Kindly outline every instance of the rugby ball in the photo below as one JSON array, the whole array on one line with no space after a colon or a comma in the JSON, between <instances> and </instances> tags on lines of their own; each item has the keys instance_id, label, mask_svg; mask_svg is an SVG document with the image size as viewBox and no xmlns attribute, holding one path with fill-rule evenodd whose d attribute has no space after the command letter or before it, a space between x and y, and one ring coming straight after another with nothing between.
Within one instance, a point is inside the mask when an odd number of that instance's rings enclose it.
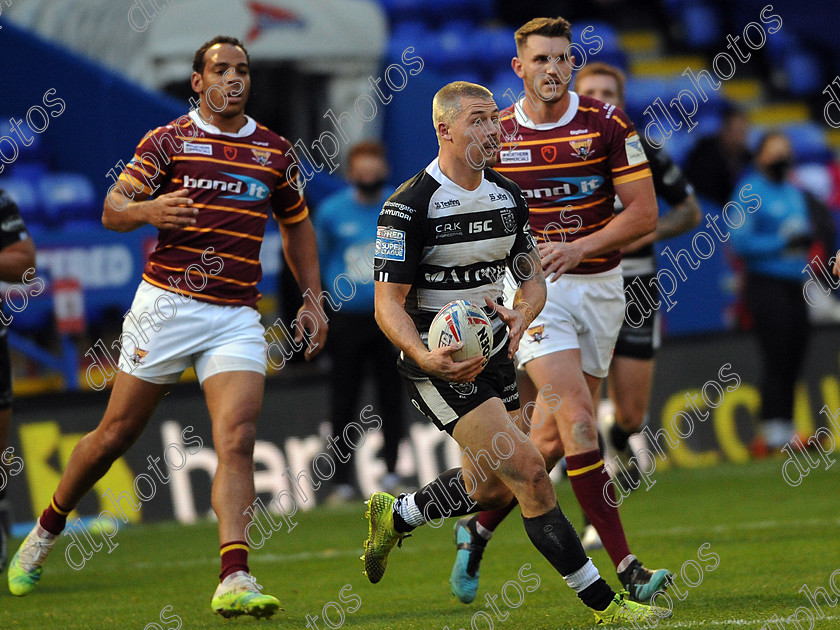
<instances>
[{"instance_id":1,"label":"rugby ball","mask_svg":"<svg viewBox=\"0 0 840 630\"><path fill-rule=\"evenodd\" d=\"M454 361L461 361L483 355L486 363L490 356L492 345L492 329L489 320L481 308L466 300L456 300L447 304L437 313L430 326L428 336L428 346L430 350L463 342L463 347L451 355Z\"/></svg>"}]
</instances>

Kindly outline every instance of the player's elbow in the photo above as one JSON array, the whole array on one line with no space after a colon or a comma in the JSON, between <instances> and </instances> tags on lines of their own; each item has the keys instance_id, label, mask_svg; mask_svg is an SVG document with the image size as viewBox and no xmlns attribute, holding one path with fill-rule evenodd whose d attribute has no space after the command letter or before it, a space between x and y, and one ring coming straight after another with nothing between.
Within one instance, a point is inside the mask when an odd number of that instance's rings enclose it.
<instances>
[{"instance_id":1,"label":"player's elbow","mask_svg":"<svg viewBox=\"0 0 840 630\"><path fill-rule=\"evenodd\" d=\"M702 211L696 196L692 195L686 199L685 204L687 211L688 221L690 224L689 230L696 228L700 223L702 219Z\"/></svg>"},{"instance_id":2,"label":"player's elbow","mask_svg":"<svg viewBox=\"0 0 840 630\"><path fill-rule=\"evenodd\" d=\"M106 197L103 206L103 211L101 219L103 225L106 229L114 231L124 231L121 220L122 216L121 214L126 208L130 200L118 193L112 190Z\"/></svg>"},{"instance_id":3,"label":"player's elbow","mask_svg":"<svg viewBox=\"0 0 840 630\"><path fill-rule=\"evenodd\" d=\"M658 226L658 210L655 204L650 210L643 213L640 221L641 225L640 228L643 232L638 236L643 236L654 232Z\"/></svg>"}]
</instances>

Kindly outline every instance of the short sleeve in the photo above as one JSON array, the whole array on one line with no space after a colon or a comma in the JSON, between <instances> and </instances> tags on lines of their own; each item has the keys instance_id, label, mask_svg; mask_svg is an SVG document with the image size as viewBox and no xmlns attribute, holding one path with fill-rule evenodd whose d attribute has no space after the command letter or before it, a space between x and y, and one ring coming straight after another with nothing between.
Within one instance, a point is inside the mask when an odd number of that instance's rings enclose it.
<instances>
[{"instance_id":1,"label":"short sleeve","mask_svg":"<svg viewBox=\"0 0 840 630\"><path fill-rule=\"evenodd\" d=\"M284 158L283 165L280 170L281 175L278 179L277 184L271 195L271 203L272 211L279 224L292 224L303 220L310 214L303 193L303 188L297 163L291 158L291 147L285 140L282 147L284 151Z\"/></svg>"},{"instance_id":2,"label":"short sleeve","mask_svg":"<svg viewBox=\"0 0 840 630\"><path fill-rule=\"evenodd\" d=\"M607 140L608 138L607 160L614 186L651 176L649 165L641 140L633 124L621 110L612 106L606 111Z\"/></svg>"},{"instance_id":3,"label":"short sleeve","mask_svg":"<svg viewBox=\"0 0 840 630\"><path fill-rule=\"evenodd\" d=\"M417 268L422 254L424 242L420 213L413 208L396 200L393 194L385 203L378 219L375 246L374 260L375 280L381 282L414 284Z\"/></svg>"},{"instance_id":4,"label":"short sleeve","mask_svg":"<svg viewBox=\"0 0 840 630\"><path fill-rule=\"evenodd\" d=\"M17 242L27 240L29 236L22 217L16 204L5 191L0 190L0 249L4 249L9 246Z\"/></svg>"},{"instance_id":5,"label":"short sleeve","mask_svg":"<svg viewBox=\"0 0 840 630\"><path fill-rule=\"evenodd\" d=\"M134 155L120 175L119 180L123 193L127 197L132 198L139 192L147 196L151 195L169 180L169 155L164 163L161 159L161 153L172 146L176 146L173 139L175 132L174 128L168 126L158 128L146 134L137 146Z\"/></svg>"}]
</instances>

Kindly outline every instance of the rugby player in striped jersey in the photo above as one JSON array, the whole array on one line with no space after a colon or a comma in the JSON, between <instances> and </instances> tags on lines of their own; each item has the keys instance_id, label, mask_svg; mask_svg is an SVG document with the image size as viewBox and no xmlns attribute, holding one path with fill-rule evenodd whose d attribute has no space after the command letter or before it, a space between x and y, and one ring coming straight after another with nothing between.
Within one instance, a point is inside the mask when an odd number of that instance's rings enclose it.
<instances>
[{"instance_id":1,"label":"rugby player in striped jersey","mask_svg":"<svg viewBox=\"0 0 840 630\"><path fill-rule=\"evenodd\" d=\"M104 201L103 226L121 233L149 224L159 229L157 245L149 258L129 314L124 319L119 365L104 418L74 449L51 501L8 567L10 592L18 596L29 593L40 579L46 557L65 526L67 515L141 434L159 402L188 366L193 366L204 391L211 421L218 466L213 482L211 502L218 519L221 562L220 583L211 601L213 611L223 616L269 617L280 607L277 599L264 593L249 571L246 528L250 520L247 509L255 499L253 460L257 418L261 408L266 368L266 343L256 304L260 297L256 286L261 277L259 254L269 213L278 220L286 258L301 288L312 296L321 295L315 233L296 179L296 167L289 142L244 114L250 88L249 57L241 41L220 35L204 44L195 54L190 85L201 96L198 109L148 133ZM317 325L319 306L307 299L299 313L309 333L309 355L323 348L327 324ZM114 507L118 515L141 506L126 494Z\"/></svg>"}]
</instances>

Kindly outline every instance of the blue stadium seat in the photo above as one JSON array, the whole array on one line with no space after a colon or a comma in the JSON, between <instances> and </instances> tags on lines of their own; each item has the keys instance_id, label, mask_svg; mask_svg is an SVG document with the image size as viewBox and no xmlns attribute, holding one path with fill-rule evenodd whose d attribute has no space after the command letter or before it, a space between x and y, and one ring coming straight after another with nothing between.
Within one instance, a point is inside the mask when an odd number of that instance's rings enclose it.
<instances>
[{"instance_id":1,"label":"blue stadium seat","mask_svg":"<svg viewBox=\"0 0 840 630\"><path fill-rule=\"evenodd\" d=\"M43 224L39 222L35 221L25 221L27 230L35 243L37 245L43 236L49 232L49 229Z\"/></svg>"},{"instance_id":2,"label":"blue stadium seat","mask_svg":"<svg viewBox=\"0 0 840 630\"><path fill-rule=\"evenodd\" d=\"M480 85L486 85L487 83L484 76L474 70L466 69L456 69L451 71L442 73L446 83L457 81L465 81L479 84Z\"/></svg>"},{"instance_id":3,"label":"blue stadium seat","mask_svg":"<svg viewBox=\"0 0 840 630\"><path fill-rule=\"evenodd\" d=\"M786 126L782 130L790 140L793 147L796 164L813 163L824 163L831 160L833 156L827 143L823 128L818 124L810 122ZM752 127L748 134L748 145L751 151L755 152L762 136L772 129L761 127Z\"/></svg>"},{"instance_id":4,"label":"blue stadium seat","mask_svg":"<svg viewBox=\"0 0 840 630\"><path fill-rule=\"evenodd\" d=\"M451 73L463 71L469 71L480 75L481 65L476 63L475 53L476 49L462 32L445 29L438 32L423 49L426 55L422 57L431 69L444 73Z\"/></svg>"},{"instance_id":5,"label":"blue stadium seat","mask_svg":"<svg viewBox=\"0 0 840 630\"><path fill-rule=\"evenodd\" d=\"M38 162L48 162L50 156L45 143L41 135L30 131L26 128L26 124L24 121L21 135L13 132L10 121L11 117L16 117L20 120L20 115L6 115L0 114L0 136L10 136L14 141L18 148L18 155L14 163L16 164ZM10 147L6 144L3 148L5 154L9 157ZM24 144L19 136L29 141L29 145Z\"/></svg>"},{"instance_id":6,"label":"blue stadium seat","mask_svg":"<svg viewBox=\"0 0 840 630\"><path fill-rule=\"evenodd\" d=\"M513 102L510 96L505 96L506 91L509 89L513 91L513 99L517 99L524 89L522 80L517 75L510 68L495 72L487 86L493 93L497 104L501 110L513 105Z\"/></svg>"},{"instance_id":7,"label":"blue stadium seat","mask_svg":"<svg viewBox=\"0 0 840 630\"><path fill-rule=\"evenodd\" d=\"M809 163L826 163L832 159L832 152L827 142L823 126L811 122L786 127L784 131L790 139L794 150L795 159L798 164Z\"/></svg>"},{"instance_id":8,"label":"blue stadium seat","mask_svg":"<svg viewBox=\"0 0 840 630\"><path fill-rule=\"evenodd\" d=\"M439 25L444 28L451 28L451 20L466 20L472 25L477 21L472 18L470 11L471 0L425 0L424 4L425 10L425 20L429 23L434 23ZM464 31L463 35L466 36L468 31Z\"/></svg>"},{"instance_id":9,"label":"blue stadium seat","mask_svg":"<svg viewBox=\"0 0 840 630\"><path fill-rule=\"evenodd\" d=\"M788 81L788 90L792 95L803 96L819 93L824 86L822 68L821 63L818 56L804 49L789 52L782 60Z\"/></svg>"},{"instance_id":10,"label":"blue stadium seat","mask_svg":"<svg viewBox=\"0 0 840 630\"><path fill-rule=\"evenodd\" d=\"M684 31L685 42L691 49L704 49L717 46L724 37L720 18L715 8L709 4L694 1L681 8L681 21Z\"/></svg>"},{"instance_id":11,"label":"blue stadium seat","mask_svg":"<svg viewBox=\"0 0 840 630\"><path fill-rule=\"evenodd\" d=\"M37 187L30 178L17 176L0 178L0 188L6 191L19 208L22 216L27 224L31 222L36 222L43 217L42 210Z\"/></svg>"},{"instance_id":12,"label":"blue stadium seat","mask_svg":"<svg viewBox=\"0 0 840 630\"><path fill-rule=\"evenodd\" d=\"M466 11L469 15L471 19L478 23L492 19L495 14L493 3L486 0L467 0L467 4Z\"/></svg>"},{"instance_id":13,"label":"blue stadium seat","mask_svg":"<svg viewBox=\"0 0 840 630\"><path fill-rule=\"evenodd\" d=\"M626 111L633 121L641 121L644 116L644 110L653 103L656 98L661 98L667 107L670 100L679 91L674 89L671 81L660 79L641 79L628 77L625 90Z\"/></svg>"},{"instance_id":14,"label":"blue stadium seat","mask_svg":"<svg viewBox=\"0 0 840 630\"><path fill-rule=\"evenodd\" d=\"M574 24L572 28L572 41L582 45L587 52L592 48L596 48L601 47L598 53L619 51L621 48L618 33L614 26L607 22L582 20ZM593 27L585 33L588 43L584 44L581 38L582 32L590 27ZM590 41L597 37L601 39L603 43L594 42Z\"/></svg>"},{"instance_id":15,"label":"blue stadium seat","mask_svg":"<svg viewBox=\"0 0 840 630\"><path fill-rule=\"evenodd\" d=\"M398 24L391 32L388 44L387 59L390 62L398 62L404 50L408 47L414 47L416 53L419 53L431 36L426 24L420 21L407 21Z\"/></svg>"},{"instance_id":16,"label":"blue stadium seat","mask_svg":"<svg viewBox=\"0 0 840 630\"><path fill-rule=\"evenodd\" d=\"M424 0L380 0L381 5L388 16L392 28L399 23L407 21L424 21L426 12Z\"/></svg>"},{"instance_id":17,"label":"blue stadium seat","mask_svg":"<svg viewBox=\"0 0 840 630\"><path fill-rule=\"evenodd\" d=\"M771 36L766 39L766 50L770 60L777 63L782 63L785 57L792 51L801 49L801 45L797 37L795 32L789 29L782 28Z\"/></svg>"},{"instance_id":18,"label":"blue stadium seat","mask_svg":"<svg viewBox=\"0 0 840 630\"><path fill-rule=\"evenodd\" d=\"M49 223L59 223L74 219L90 219L100 214L99 202L92 184L85 175L74 173L48 173L41 178L38 185L44 208L44 215Z\"/></svg>"},{"instance_id":19,"label":"blue stadium seat","mask_svg":"<svg viewBox=\"0 0 840 630\"><path fill-rule=\"evenodd\" d=\"M503 27L477 29L473 34L471 43L474 53L474 58L480 70L491 75L503 68L509 68L511 59L516 55L516 48L512 29Z\"/></svg>"},{"instance_id":20,"label":"blue stadium seat","mask_svg":"<svg viewBox=\"0 0 840 630\"><path fill-rule=\"evenodd\" d=\"M598 62L608 64L617 67L627 74L628 68L627 54L622 49L608 50L605 49L593 55L587 55L587 63Z\"/></svg>"}]
</instances>

